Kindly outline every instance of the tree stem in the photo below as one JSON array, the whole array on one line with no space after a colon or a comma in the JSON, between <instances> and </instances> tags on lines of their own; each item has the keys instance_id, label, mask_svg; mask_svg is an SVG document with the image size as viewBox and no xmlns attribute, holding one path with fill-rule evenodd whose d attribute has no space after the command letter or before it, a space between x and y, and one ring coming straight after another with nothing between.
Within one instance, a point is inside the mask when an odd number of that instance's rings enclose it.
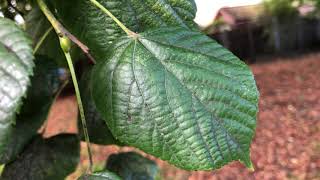
<instances>
[{"instance_id":1,"label":"tree stem","mask_svg":"<svg viewBox=\"0 0 320 180\"><path fill-rule=\"evenodd\" d=\"M120 28L130 36L133 37L137 37L137 34L135 33L129 29L117 18L106 8L97 1L95 0L89 0L90 2L101 10L111 18L112 18L113 21L117 23Z\"/></svg>"},{"instance_id":2,"label":"tree stem","mask_svg":"<svg viewBox=\"0 0 320 180\"><path fill-rule=\"evenodd\" d=\"M65 34L63 26L61 24L54 16L51 12L50 10L43 0L37 0L37 2L42 12L44 13L48 20L51 24L58 35L59 37L63 37Z\"/></svg>"}]
</instances>

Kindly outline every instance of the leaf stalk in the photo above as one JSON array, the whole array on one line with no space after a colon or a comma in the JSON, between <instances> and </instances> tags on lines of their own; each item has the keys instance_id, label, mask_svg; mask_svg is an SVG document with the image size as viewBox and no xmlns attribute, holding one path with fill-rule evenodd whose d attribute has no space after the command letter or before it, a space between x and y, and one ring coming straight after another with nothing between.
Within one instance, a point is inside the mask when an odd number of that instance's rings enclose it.
<instances>
[{"instance_id":1,"label":"leaf stalk","mask_svg":"<svg viewBox=\"0 0 320 180\"><path fill-rule=\"evenodd\" d=\"M47 6L43 0L37 0L38 5L49 21L59 37L60 45L65 55L69 68L74 87L76 95L79 110L80 114L81 121L83 128L85 139L87 145L87 149L89 158L89 163L88 174L92 173L93 164L92 153L90 145L90 139L88 134L88 130L86 122L84 110L78 83L75 71L70 53L71 44L70 40L74 42L80 46L84 46L86 47L88 51L89 49L78 40L63 27L60 22L56 19Z\"/></svg>"},{"instance_id":2,"label":"leaf stalk","mask_svg":"<svg viewBox=\"0 0 320 180\"><path fill-rule=\"evenodd\" d=\"M93 163L91 146L90 145L90 139L88 134L88 130L85 117L83 105L81 98L81 96L77 79L73 64L72 59L69 52L68 51L64 51L68 64L70 72L74 86L75 91L79 109L81 122L83 127L84 134L87 147L88 154L89 158L89 164L88 173L92 173Z\"/></svg>"},{"instance_id":3,"label":"leaf stalk","mask_svg":"<svg viewBox=\"0 0 320 180\"><path fill-rule=\"evenodd\" d=\"M45 32L37 43L34 49L33 54L36 54L39 49L47 37L51 32L53 29L53 27L51 27L47 29L46 32Z\"/></svg>"},{"instance_id":4,"label":"leaf stalk","mask_svg":"<svg viewBox=\"0 0 320 180\"><path fill-rule=\"evenodd\" d=\"M101 10L111 18L128 36L135 38L137 37L137 34L132 31L128 28L117 18L105 7L97 1L95 0L89 0L91 3Z\"/></svg>"},{"instance_id":5,"label":"leaf stalk","mask_svg":"<svg viewBox=\"0 0 320 180\"><path fill-rule=\"evenodd\" d=\"M86 55L89 59L89 60L95 64L95 60L94 59L89 52L89 48L79 40L66 29L64 27L55 17L50 10L44 1L45 0L37 0L39 7L44 14L47 18L56 32L59 37L63 37L65 36L67 37L79 47Z\"/></svg>"}]
</instances>

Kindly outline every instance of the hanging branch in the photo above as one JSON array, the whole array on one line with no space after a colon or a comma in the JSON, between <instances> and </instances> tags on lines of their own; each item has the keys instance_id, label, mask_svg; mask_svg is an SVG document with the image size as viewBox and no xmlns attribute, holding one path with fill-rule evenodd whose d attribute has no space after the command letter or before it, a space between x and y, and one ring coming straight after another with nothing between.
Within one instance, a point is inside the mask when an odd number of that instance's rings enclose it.
<instances>
[{"instance_id":1,"label":"hanging branch","mask_svg":"<svg viewBox=\"0 0 320 180\"><path fill-rule=\"evenodd\" d=\"M92 157L92 153L90 145L90 141L88 133L88 131L85 118L84 110L81 98L81 96L78 83L71 56L70 57L70 52L71 44L70 40L74 42L78 42L83 48L88 48L80 42L63 27L60 22L57 21L57 20L50 11L47 6L44 2L43 0L37 0L38 4L40 8L52 25L56 32L59 37L61 49L62 49L64 53L67 60L72 79L76 95L78 106L79 108L81 121L83 128L85 139L87 145L87 149L89 158L89 164L88 173L92 173L93 162Z\"/></svg>"},{"instance_id":2,"label":"hanging branch","mask_svg":"<svg viewBox=\"0 0 320 180\"><path fill-rule=\"evenodd\" d=\"M47 18L51 24L58 35L60 37L67 37L79 47L86 55L93 64L95 64L96 63L94 59L89 52L89 48L79 40L72 34L66 29L64 27L54 16L43 0L37 0L38 4L40 8Z\"/></svg>"}]
</instances>

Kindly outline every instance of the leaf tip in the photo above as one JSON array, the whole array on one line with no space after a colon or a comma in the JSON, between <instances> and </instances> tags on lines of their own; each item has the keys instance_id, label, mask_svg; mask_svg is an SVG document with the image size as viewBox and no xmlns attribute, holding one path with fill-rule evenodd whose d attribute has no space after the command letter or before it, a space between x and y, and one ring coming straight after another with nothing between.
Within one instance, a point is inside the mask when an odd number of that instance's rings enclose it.
<instances>
[{"instance_id":1,"label":"leaf tip","mask_svg":"<svg viewBox=\"0 0 320 180\"><path fill-rule=\"evenodd\" d=\"M239 161L244 164L250 172L254 172L255 171L254 166L251 160L250 155L247 155L249 156L245 156L247 157L241 160Z\"/></svg>"},{"instance_id":2,"label":"leaf tip","mask_svg":"<svg viewBox=\"0 0 320 180\"><path fill-rule=\"evenodd\" d=\"M250 161L250 163L247 167L250 172L254 172L255 170L253 163Z\"/></svg>"}]
</instances>

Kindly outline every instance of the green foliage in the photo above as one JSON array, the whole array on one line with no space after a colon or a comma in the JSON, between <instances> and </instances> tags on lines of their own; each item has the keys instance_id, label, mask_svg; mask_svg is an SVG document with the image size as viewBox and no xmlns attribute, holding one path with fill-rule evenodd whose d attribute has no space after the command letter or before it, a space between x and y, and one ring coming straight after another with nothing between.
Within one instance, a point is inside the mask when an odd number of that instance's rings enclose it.
<instances>
[{"instance_id":1,"label":"green foliage","mask_svg":"<svg viewBox=\"0 0 320 180\"><path fill-rule=\"evenodd\" d=\"M0 146L0 164L5 164L10 162L16 158L17 156L23 149L32 139L36 135L38 130L46 119L50 108L54 100L53 96L57 89L59 85L59 81L57 73L57 68L56 64L44 57L38 56L37 58L35 72L33 77L31 81L32 86L28 89L27 98L24 103L21 109L21 113L17 117L16 123L7 124L1 127Z\"/></svg>"},{"instance_id":2,"label":"green foliage","mask_svg":"<svg viewBox=\"0 0 320 180\"><path fill-rule=\"evenodd\" d=\"M264 6L267 13L272 16L275 17L276 17L280 20L286 19L290 18L295 17L299 14L298 13L297 9L293 5L294 0L265 0L264 2Z\"/></svg>"},{"instance_id":3,"label":"green foliage","mask_svg":"<svg viewBox=\"0 0 320 180\"><path fill-rule=\"evenodd\" d=\"M129 153L123 153L115 154L111 155L108 159L107 165L107 169L119 175L122 179L127 180L156 180L159 175L159 169L155 162L152 161L136 153L132 152L127 152Z\"/></svg>"},{"instance_id":4,"label":"green foliage","mask_svg":"<svg viewBox=\"0 0 320 180\"><path fill-rule=\"evenodd\" d=\"M84 42L91 50L97 62L104 61L107 55L106 53L114 41L125 34L117 25L113 20L91 4L88 0L56 0L50 2L53 3L58 15L69 30ZM100 0L99 2L106 7L127 26L127 27L135 32L142 32L148 29L158 27L174 25L180 25L186 27L195 27L193 20L195 16L196 8L193 0L173 0L167 1L151 0L147 1L133 0Z\"/></svg>"},{"instance_id":5,"label":"green foliage","mask_svg":"<svg viewBox=\"0 0 320 180\"><path fill-rule=\"evenodd\" d=\"M101 171L103 172L99 172L88 175L84 175L77 180L120 180L122 179L115 174L109 171Z\"/></svg>"},{"instance_id":6,"label":"green foliage","mask_svg":"<svg viewBox=\"0 0 320 180\"><path fill-rule=\"evenodd\" d=\"M0 17L0 84L0 121L1 127L8 126L15 122L16 113L20 110L22 100L26 93L28 85L30 84L30 77L33 73L34 62L33 61L34 57L33 57L31 45L31 41L21 29L13 22L7 19ZM2 131L0 132L0 138L6 138Z\"/></svg>"},{"instance_id":7,"label":"green foliage","mask_svg":"<svg viewBox=\"0 0 320 180\"><path fill-rule=\"evenodd\" d=\"M26 24L26 31L32 38L34 45L40 45L40 49L36 51L36 67L34 73L34 58L30 39L14 22L0 17L0 164L4 162L5 166L1 179L63 179L76 168L79 158L79 139L85 140L85 131L79 122L80 135L61 135L48 139L43 139L37 132L46 119L60 85L58 68L65 66L63 50L53 29L46 38L45 33L53 25L60 38L77 42L76 38L88 46L97 63L93 66L83 62L75 65L77 74L81 78L80 85L81 99L83 103L89 137L92 143L107 145L113 144L133 146L183 169L190 170L208 170L217 169L230 162L239 160L248 167L252 168L250 157L250 146L255 130L259 95L252 72L243 62L217 43L198 31L193 21L196 10L194 0L97 0L130 30L125 32L115 22L115 18L107 15L88 0L49 1L49 9L44 8L46 2L39 1L42 12L32 0L33 10L25 16ZM157 179L159 169L155 163L135 153L122 153L110 157L107 163L107 169L112 171L105 171L83 175L80 179ZM267 9L278 16L284 16L278 8L291 12L289 0L271 1ZM72 34L60 30L55 18L50 16L55 16ZM72 55L74 61L86 59L76 50ZM72 72L73 82L77 90L77 76ZM69 68L73 70L73 65L67 53Z\"/></svg>"},{"instance_id":8,"label":"green foliage","mask_svg":"<svg viewBox=\"0 0 320 180\"><path fill-rule=\"evenodd\" d=\"M25 149L19 156L15 161L10 163L5 166L1 179L4 180L29 180L33 179L42 180L57 180L64 179L68 175L74 171L77 166L79 159L80 146L78 138L74 135L58 135L60 136L53 137L49 139L43 139L39 136L34 139Z\"/></svg>"},{"instance_id":9,"label":"green foliage","mask_svg":"<svg viewBox=\"0 0 320 180\"><path fill-rule=\"evenodd\" d=\"M92 94L98 109L106 120L113 134L123 143L134 146L184 169L193 170L205 170L216 169L234 160L240 160L250 167L249 149L255 128L258 98L258 94L252 73L243 62L212 40L200 33L182 28L163 28L141 34L135 39L124 37L118 41L110 51L107 60L95 66L93 74Z\"/></svg>"}]
</instances>

